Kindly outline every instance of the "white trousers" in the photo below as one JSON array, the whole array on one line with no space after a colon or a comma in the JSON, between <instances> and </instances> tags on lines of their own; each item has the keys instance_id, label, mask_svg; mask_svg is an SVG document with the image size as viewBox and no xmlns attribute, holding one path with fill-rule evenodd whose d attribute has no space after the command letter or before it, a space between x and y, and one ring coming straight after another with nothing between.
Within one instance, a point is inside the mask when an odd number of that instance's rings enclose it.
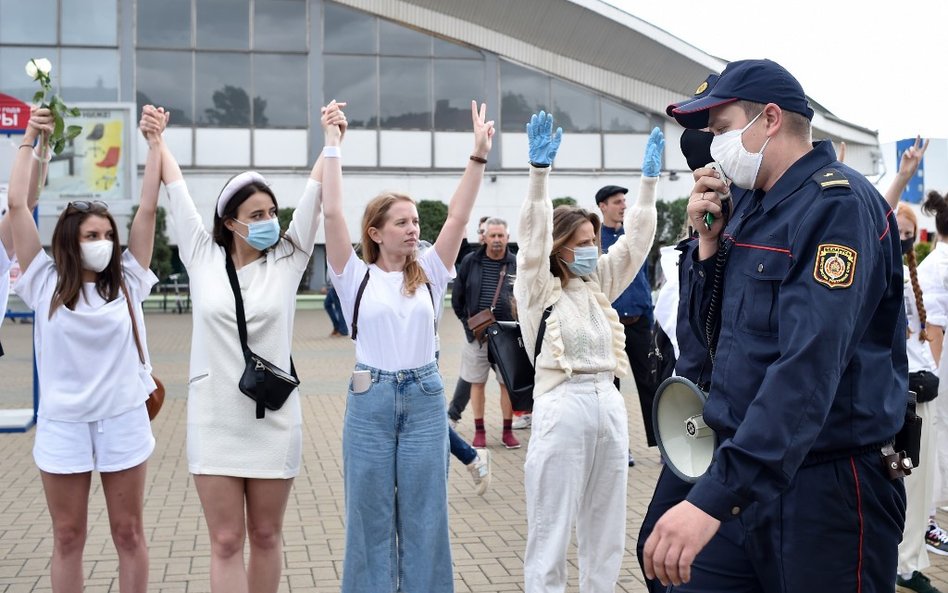
<instances>
[{"instance_id":1,"label":"white trousers","mask_svg":"<svg viewBox=\"0 0 948 593\"><path fill-rule=\"evenodd\" d=\"M531 435L525 463L525 483L528 529L524 571L526 593L564 593L567 581L567 552L574 523L576 527L581 593L614 593L625 549L628 460L628 422L624 400L614 386L611 372L594 375L575 375L569 380L535 399Z\"/></svg>"},{"instance_id":2,"label":"white trousers","mask_svg":"<svg viewBox=\"0 0 948 593\"><path fill-rule=\"evenodd\" d=\"M933 502L936 454L936 444L932 422L936 400L918 404L916 410L918 416L922 418L921 444L918 468L914 469L910 475L903 478L906 492L906 515L902 541L898 548L898 574L906 574L917 570L922 571L930 566L928 554L924 539Z\"/></svg>"}]
</instances>

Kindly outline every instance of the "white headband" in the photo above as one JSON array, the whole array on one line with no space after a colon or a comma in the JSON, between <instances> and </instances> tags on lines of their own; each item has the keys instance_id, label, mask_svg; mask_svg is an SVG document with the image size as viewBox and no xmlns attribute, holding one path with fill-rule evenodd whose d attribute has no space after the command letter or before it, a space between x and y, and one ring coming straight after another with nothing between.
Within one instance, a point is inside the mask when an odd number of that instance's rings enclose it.
<instances>
[{"instance_id":1,"label":"white headband","mask_svg":"<svg viewBox=\"0 0 948 593\"><path fill-rule=\"evenodd\" d=\"M224 187L219 196L217 203L217 213L220 218L224 218L224 212L230 200L237 191L254 182L269 186L265 178L260 174L254 171L245 171L232 178Z\"/></svg>"}]
</instances>

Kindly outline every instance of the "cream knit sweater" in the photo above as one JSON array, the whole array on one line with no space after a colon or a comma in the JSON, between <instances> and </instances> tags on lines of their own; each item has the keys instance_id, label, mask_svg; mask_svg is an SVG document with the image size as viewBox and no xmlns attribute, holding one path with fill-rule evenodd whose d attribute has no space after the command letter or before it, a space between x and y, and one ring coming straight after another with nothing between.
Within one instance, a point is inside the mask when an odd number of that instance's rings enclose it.
<instances>
[{"instance_id":1,"label":"cream knit sweater","mask_svg":"<svg viewBox=\"0 0 948 593\"><path fill-rule=\"evenodd\" d=\"M564 284L551 273L549 261L552 248L552 203L548 196L547 183L550 168L531 167L528 194L521 211L517 273L514 289L525 349L532 356L544 308L555 305L548 320L540 355L535 362L535 397L547 392L576 373L593 373L610 371L621 377L629 372L624 330L611 304L629 285L643 264L654 238L656 223L655 194L657 178L642 177L637 202L626 209L624 225L626 232L606 254L600 255L596 271L584 278L573 278Z\"/></svg>"}]
</instances>

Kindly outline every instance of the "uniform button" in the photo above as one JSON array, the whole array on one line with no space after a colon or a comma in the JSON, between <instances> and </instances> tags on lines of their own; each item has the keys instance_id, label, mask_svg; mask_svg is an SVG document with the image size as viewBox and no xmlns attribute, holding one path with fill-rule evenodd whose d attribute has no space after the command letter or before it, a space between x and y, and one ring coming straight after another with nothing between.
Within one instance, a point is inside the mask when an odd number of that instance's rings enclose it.
<instances>
[{"instance_id":1,"label":"uniform button","mask_svg":"<svg viewBox=\"0 0 948 593\"><path fill-rule=\"evenodd\" d=\"M741 510L740 507L736 506L733 506L731 510L731 514L736 516L737 515L739 514Z\"/></svg>"},{"instance_id":2,"label":"uniform button","mask_svg":"<svg viewBox=\"0 0 948 593\"><path fill-rule=\"evenodd\" d=\"M757 270L759 273L763 272L764 268L764 265L761 263L759 263L757 269Z\"/></svg>"},{"instance_id":3,"label":"uniform button","mask_svg":"<svg viewBox=\"0 0 948 593\"><path fill-rule=\"evenodd\" d=\"M698 272L699 276L703 278L705 275L704 271L703 270L699 270Z\"/></svg>"}]
</instances>

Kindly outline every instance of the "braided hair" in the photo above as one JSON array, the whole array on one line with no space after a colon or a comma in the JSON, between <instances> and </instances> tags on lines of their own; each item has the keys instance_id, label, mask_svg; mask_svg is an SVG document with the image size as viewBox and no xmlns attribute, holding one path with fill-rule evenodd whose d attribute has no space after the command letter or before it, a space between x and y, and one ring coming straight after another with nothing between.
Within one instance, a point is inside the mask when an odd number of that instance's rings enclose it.
<instances>
[{"instance_id":1,"label":"braided hair","mask_svg":"<svg viewBox=\"0 0 948 593\"><path fill-rule=\"evenodd\" d=\"M911 283L913 290L920 323L919 341L930 341L926 329L927 314L924 304L922 291L919 284L917 272L917 257L914 249L910 249L905 255L906 263L909 270ZM917 216L909 206L899 203L896 208L896 216L905 218L911 223L913 236L917 236L918 225ZM911 334L911 330L907 330L908 334ZM947 210L948 204L945 204Z\"/></svg>"}]
</instances>

